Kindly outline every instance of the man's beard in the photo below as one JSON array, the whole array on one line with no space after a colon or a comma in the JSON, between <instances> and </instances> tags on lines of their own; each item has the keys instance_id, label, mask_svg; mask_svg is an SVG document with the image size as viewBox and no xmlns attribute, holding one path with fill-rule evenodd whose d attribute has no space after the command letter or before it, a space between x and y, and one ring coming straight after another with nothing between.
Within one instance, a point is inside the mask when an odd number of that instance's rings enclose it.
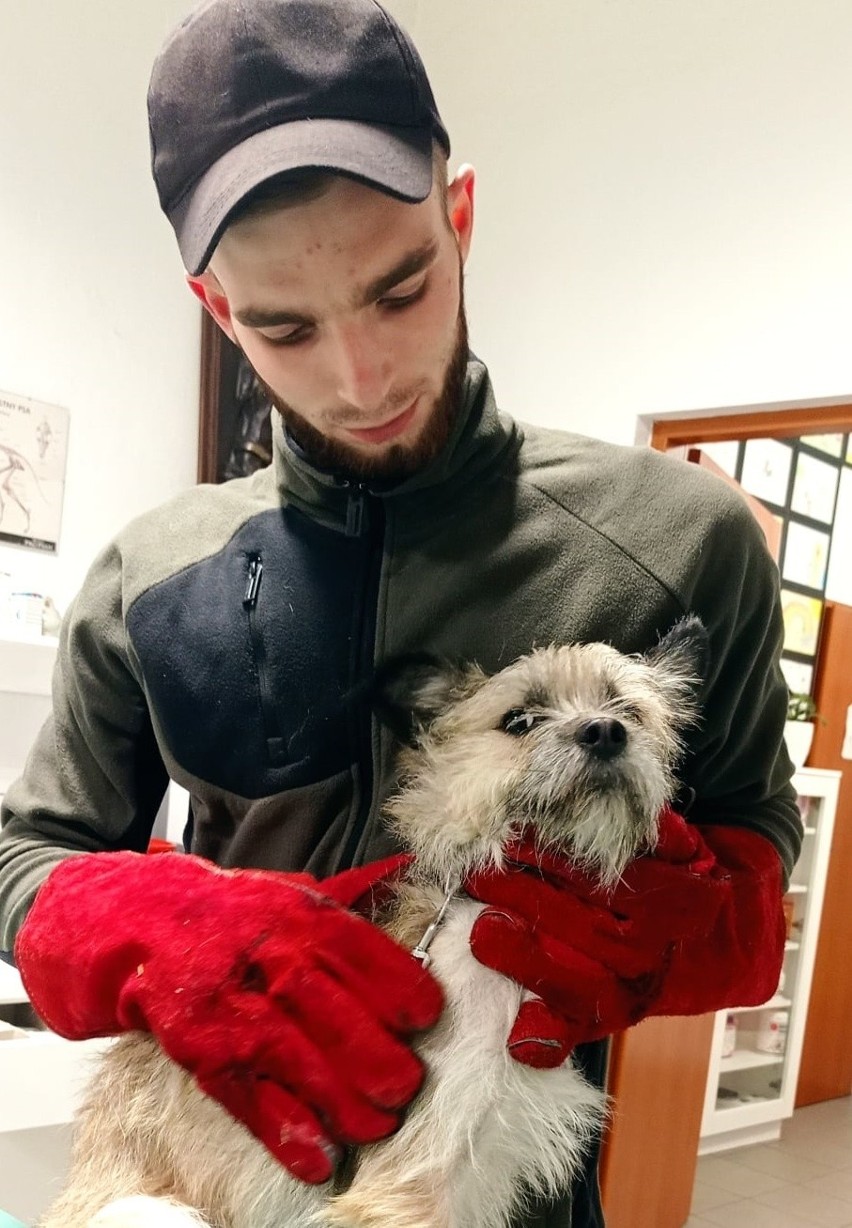
<instances>
[{"instance_id":1,"label":"man's beard","mask_svg":"<svg viewBox=\"0 0 852 1228\"><path fill-rule=\"evenodd\" d=\"M453 352L446 371L442 388L416 441L411 445L395 444L374 457L337 439L326 436L277 395L261 380L271 402L279 410L290 434L312 464L324 471L355 480L380 479L383 485L395 485L424 469L439 455L446 445L461 410L464 395L469 352L468 335L461 279L460 298Z\"/></svg>"}]
</instances>

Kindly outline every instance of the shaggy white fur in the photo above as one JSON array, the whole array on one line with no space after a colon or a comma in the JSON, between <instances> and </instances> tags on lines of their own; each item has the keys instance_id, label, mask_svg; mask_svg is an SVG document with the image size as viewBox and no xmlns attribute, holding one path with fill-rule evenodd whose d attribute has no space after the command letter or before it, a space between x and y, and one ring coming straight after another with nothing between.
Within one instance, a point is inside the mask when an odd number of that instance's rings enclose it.
<instances>
[{"instance_id":1,"label":"shaggy white fur","mask_svg":"<svg viewBox=\"0 0 852 1228\"><path fill-rule=\"evenodd\" d=\"M118 1040L106 1057L81 1114L71 1181L40 1228L413 1228L507 1228L526 1191L548 1195L565 1190L581 1163L585 1146L604 1120L605 1099L568 1060L556 1069L536 1070L513 1061L505 1044L524 994L517 985L479 964L470 953L469 932L482 906L463 896L453 897L431 946L432 970L444 987L447 1005L437 1026L415 1045L429 1070L425 1085L394 1137L359 1152L353 1182L343 1194L299 1183L272 1160L268 1151L160 1051L154 1038L137 1032ZM386 926L394 937L412 949L439 911L446 881L461 882L470 866L501 859L503 845L523 825L536 824L545 843L558 846L612 882L635 852L655 840L657 815L672 791L679 729L694 718L695 661L689 645L700 639L700 625L690 619L647 658L626 657L601 644L536 651L490 679L474 668L432 678L419 696L410 696L419 733L403 762L404 787L389 803L389 815L404 841L418 853L415 878L400 888ZM590 727L602 720L618 723L618 752L604 755L591 749Z\"/></svg>"}]
</instances>

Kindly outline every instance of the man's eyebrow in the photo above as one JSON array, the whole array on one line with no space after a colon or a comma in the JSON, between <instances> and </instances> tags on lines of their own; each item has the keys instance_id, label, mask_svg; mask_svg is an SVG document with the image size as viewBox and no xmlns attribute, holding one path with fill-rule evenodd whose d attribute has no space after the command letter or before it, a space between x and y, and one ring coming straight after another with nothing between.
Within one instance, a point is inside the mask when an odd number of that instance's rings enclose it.
<instances>
[{"instance_id":1,"label":"man's eyebrow","mask_svg":"<svg viewBox=\"0 0 852 1228\"><path fill-rule=\"evenodd\" d=\"M369 305L395 286L424 270L437 258L438 245L435 239L429 239L417 248L407 254L390 270L356 292L353 298L353 306L357 307ZM233 311L234 318L245 327L256 329L287 325L300 325L313 323L312 317L307 313L248 307Z\"/></svg>"},{"instance_id":2,"label":"man's eyebrow","mask_svg":"<svg viewBox=\"0 0 852 1228\"><path fill-rule=\"evenodd\" d=\"M422 271L436 259L438 252L438 244L433 238L426 241L418 248L404 256L389 272L377 278L355 296L355 306L366 306L373 302L395 286Z\"/></svg>"},{"instance_id":3,"label":"man's eyebrow","mask_svg":"<svg viewBox=\"0 0 852 1228\"><path fill-rule=\"evenodd\" d=\"M261 308L247 307L233 312L233 318L246 327L254 329L259 329L289 324L300 325L312 322L309 316L297 313L281 311L276 309L265 310Z\"/></svg>"}]
</instances>

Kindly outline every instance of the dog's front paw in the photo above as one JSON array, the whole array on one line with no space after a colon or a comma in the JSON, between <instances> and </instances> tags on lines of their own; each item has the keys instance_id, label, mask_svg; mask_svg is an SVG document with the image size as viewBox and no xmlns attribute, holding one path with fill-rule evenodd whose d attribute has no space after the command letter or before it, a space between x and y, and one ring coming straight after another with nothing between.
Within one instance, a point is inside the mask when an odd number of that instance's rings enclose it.
<instances>
[{"instance_id":1,"label":"dog's front paw","mask_svg":"<svg viewBox=\"0 0 852 1228\"><path fill-rule=\"evenodd\" d=\"M198 1213L192 1209L168 1199L154 1198L141 1195L121 1199L108 1204L89 1220L87 1228L209 1228L207 1221Z\"/></svg>"}]
</instances>

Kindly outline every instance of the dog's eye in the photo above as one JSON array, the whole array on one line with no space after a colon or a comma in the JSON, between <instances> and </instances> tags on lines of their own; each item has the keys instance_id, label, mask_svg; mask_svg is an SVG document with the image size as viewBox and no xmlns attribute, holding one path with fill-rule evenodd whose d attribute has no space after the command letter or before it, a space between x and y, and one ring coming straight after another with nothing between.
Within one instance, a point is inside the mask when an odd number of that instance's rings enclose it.
<instances>
[{"instance_id":1,"label":"dog's eye","mask_svg":"<svg viewBox=\"0 0 852 1228\"><path fill-rule=\"evenodd\" d=\"M501 728L505 732L516 737L527 733L544 718L540 715L522 709L516 708L508 711L501 720Z\"/></svg>"}]
</instances>

